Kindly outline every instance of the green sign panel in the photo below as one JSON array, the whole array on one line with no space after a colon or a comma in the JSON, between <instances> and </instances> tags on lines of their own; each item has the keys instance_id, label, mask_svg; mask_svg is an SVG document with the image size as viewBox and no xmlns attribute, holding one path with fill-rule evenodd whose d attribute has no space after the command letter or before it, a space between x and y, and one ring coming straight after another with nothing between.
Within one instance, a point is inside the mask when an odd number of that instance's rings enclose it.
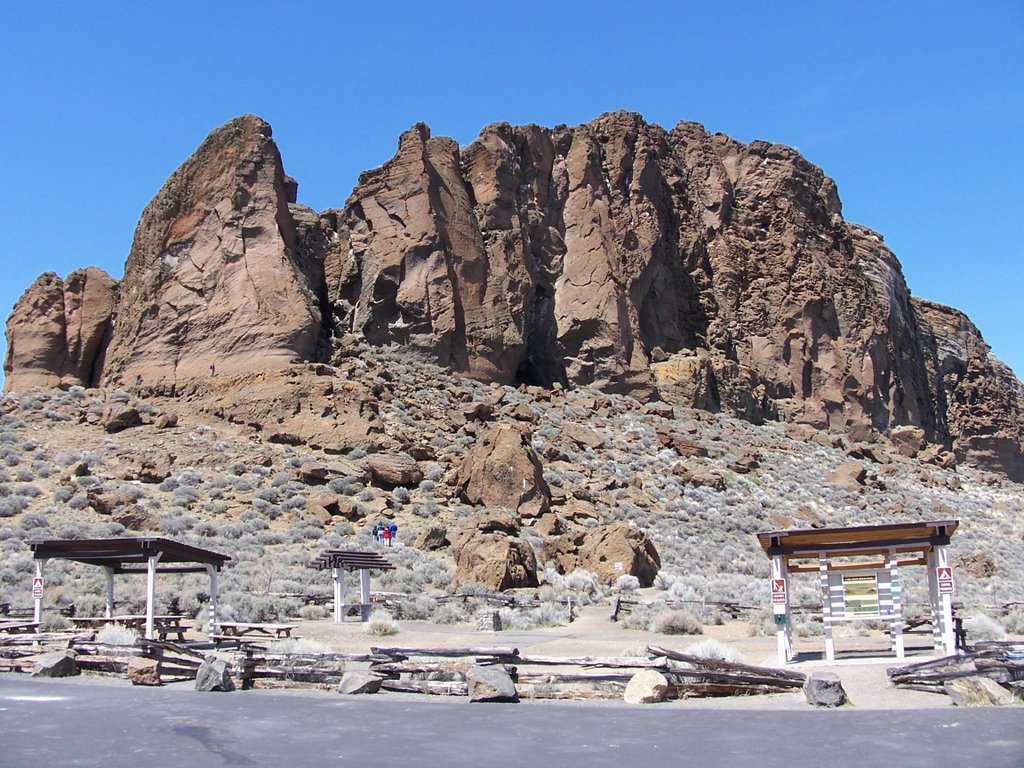
<instances>
[{"instance_id":1,"label":"green sign panel","mask_svg":"<svg viewBox=\"0 0 1024 768\"><path fill-rule=\"evenodd\" d=\"M787 614L774 614L774 621L775 625L785 625L787 622Z\"/></svg>"}]
</instances>

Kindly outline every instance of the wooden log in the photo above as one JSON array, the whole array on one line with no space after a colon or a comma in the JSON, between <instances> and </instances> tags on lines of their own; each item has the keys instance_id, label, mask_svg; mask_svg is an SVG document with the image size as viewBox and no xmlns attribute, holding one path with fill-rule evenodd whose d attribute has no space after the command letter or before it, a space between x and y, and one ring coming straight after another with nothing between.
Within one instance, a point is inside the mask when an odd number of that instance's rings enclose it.
<instances>
[{"instance_id":1,"label":"wooden log","mask_svg":"<svg viewBox=\"0 0 1024 768\"><path fill-rule=\"evenodd\" d=\"M547 672L531 673L518 672L513 678L517 684L550 685L564 684L616 682L627 683L634 676L635 672L614 672L590 674L576 673L551 673Z\"/></svg>"},{"instance_id":2,"label":"wooden log","mask_svg":"<svg viewBox=\"0 0 1024 768\"><path fill-rule=\"evenodd\" d=\"M573 690L552 690L544 688L534 689L525 685L523 689L516 689L520 699L551 700L622 700L622 691Z\"/></svg>"},{"instance_id":3,"label":"wooden log","mask_svg":"<svg viewBox=\"0 0 1024 768\"><path fill-rule=\"evenodd\" d=\"M745 673L702 670L691 670L673 670L670 674L682 684L718 684L730 686L773 686L783 688L797 688L802 687L802 683L788 678L784 678L774 675L761 675Z\"/></svg>"},{"instance_id":4,"label":"wooden log","mask_svg":"<svg viewBox=\"0 0 1024 768\"><path fill-rule=\"evenodd\" d=\"M381 689L396 692L418 693L434 695L468 696L468 684L460 681L424 681L390 680L384 679L381 684Z\"/></svg>"},{"instance_id":5,"label":"wooden log","mask_svg":"<svg viewBox=\"0 0 1024 768\"><path fill-rule=\"evenodd\" d=\"M397 662L374 663L370 667L371 672L391 675L396 674L428 674L440 672L466 672L474 666L473 662L455 662L451 661L441 662L423 662L403 661Z\"/></svg>"},{"instance_id":6,"label":"wooden log","mask_svg":"<svg viewBox=\"0 0 1024 768\"><path fill-rule=\"evenodd\" d=\"M519 652L517 648L483 648L479 647L459 648L399 648L371 647L371 653L375 655L406 658L419 656L436 657L490 657L501 658L518 657Z\"/></svg>"},{"instance_id":7,"label":"wooden log","mask_svg":"<svg viewBox=\"0 0 1024 768\"><path fill-rule=\"evenodd\" d=\"M709 673L713 672L728 675L746 676L759 679L767 679L779 684L794 687L802 686L806 679L804 674L790 670L755 666L741 663L701 657L655 646L647 646L647 652L655 656L663 656L672 660L684 662L692 666L696 671ZM680 674L692 674L688 671L683 672L675 669Z\"/></svg>"},{"instance_id":8,"label":"wooden log","mask_svg":"<svg viewBox=\"0 0 1024 768\"><path fill-rule=\"evenodd\" d=\"M79 655L76 661L79 668L86 671L97 672L108 672L126 674L128 666L128 657L124 656L112 656L96 654L97 655Z\"/></svg>"},{"instance_id":9,"label":"wooden log","mask_svg":"<svg viewBox=\"0 0 1024 768\"><path fill-rule=\"evenodd\" d=\"M602 657L590 656L568 657L530 656L518 655L515 660L520 666L527 665L568 666L597 667L667 669L667 663L662 659L653 659L638 657Z\"/></svg>"},{"instance_id":10,"label":"wooden log","mask_svg":"<svg viewBox=\"0 0 1024 768\"><path fill-rule=\"evenodd\" d=\"M259 667L250 671L246 670L240 674L241 678L250 680L267 678L297 682L326 684L340 682L344 672L336 671L317 670L303 667L292 668L288 667Z\"/></svg>"},{"instance_id":11,"label":"wooden log","mask_svg":"<svg viewBox=\"0 0 1024 768\"><path fill-rule=\"evenodd\" d=\"M794 688L768 685L734 685L719 683L694 683L682 684L677 683L669 685L669 698L687 698L691 696L721 696L760 695L778 693L792 693Z\"/></svg>"}]
</instances>

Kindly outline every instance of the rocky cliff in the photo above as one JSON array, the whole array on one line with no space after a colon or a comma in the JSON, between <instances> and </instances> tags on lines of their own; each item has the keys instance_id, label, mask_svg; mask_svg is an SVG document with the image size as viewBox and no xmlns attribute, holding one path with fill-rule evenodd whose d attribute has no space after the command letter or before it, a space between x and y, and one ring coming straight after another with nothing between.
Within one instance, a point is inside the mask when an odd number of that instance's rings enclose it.
<instances>
[{"instance_id":1,"label":"rocky cliff","mask_svg":"<svg viewBox=\"0 0 1024 768\"><path fill-rule=\"evenodd\" d=\"M251 371L303 361L335 362L357 342L402 345L425 352L450 369L492 382L593 387L734 414L753 421L778 418L868 437L904 424L922 428L926 440L955 449L959 456L1024 479L1024 399L1014 374L992 357L974 326L959 312L911 299L897 260L878 234L844 221L833 181L792 149L760 141L747 145L685 121L668 132L632 113L616 112L576 127L490 125L465 149L418 124L401 136L397 154L380 168L364 173L344 208L317 213L298 204L266 122L248 115L217 129L167 183L142 216L102 343L73 348L63 310L68 289L46 275L28 291L8 321L7 389L41 384L158 381L175 384L219 371Z\"/></svg>"}]
</instances>

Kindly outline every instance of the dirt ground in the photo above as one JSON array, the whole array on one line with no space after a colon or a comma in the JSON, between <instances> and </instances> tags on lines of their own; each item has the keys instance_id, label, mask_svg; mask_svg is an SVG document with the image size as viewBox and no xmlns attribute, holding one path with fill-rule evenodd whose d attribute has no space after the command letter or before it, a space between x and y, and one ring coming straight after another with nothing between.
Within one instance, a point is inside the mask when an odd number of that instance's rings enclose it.
<instances>
[{"instance_id":1,"label":"dirt ground","mask_svg":"<svg viewBox=\"0 0 1024 768\"><path fill-rule=\"evenodd\" d=\"M611 620L607 603L584 607L570 625L522 631L479 632L469 625L445 626L419 621L400 621L398 634L373 638L353 616L339 626L328 620L301 621L295 634L337 652L367 652L371 646L435 648L450 647L514 647L527 654L554 656L642 656L647 644L679 650L708 637L738 651L745 663L778 667L775 636L750 636L746 621L731 621L719 626L705 626L703 636L678 636L626 629ZM900 662L889 652L888 637L877 630L862 635L844 626L837 629L835 641L838 659L825 663L823 637L794 638L797 661L788 667L808 674L817 670L838 673L854 708L877 710L936 708L952 706L946 695L898 689L889 684L885 669L931 657L930 635L907 634L908 659ZM801 691L795 693L740 697L692 699L676 702L672 706L741 709L796 709L808 707Z\"/></svg>"}]
</instances>

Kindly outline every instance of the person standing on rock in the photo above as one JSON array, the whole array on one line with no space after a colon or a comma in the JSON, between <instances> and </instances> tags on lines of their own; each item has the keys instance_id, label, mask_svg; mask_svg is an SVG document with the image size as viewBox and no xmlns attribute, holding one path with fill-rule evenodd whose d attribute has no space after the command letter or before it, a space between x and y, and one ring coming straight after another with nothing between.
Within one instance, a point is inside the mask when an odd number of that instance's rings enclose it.
<instances>
[{"instance_id":1,"label":"person standing on rock","mask_svg":"<svg viewBox=\"0 0 1024 768\"><path fill-rule=\"evenodd\" d=\"M395 539L397 535L397 524L394 522L392 522L389 527L388 532L389 533L388 544L389 547L393 547Z\"/></svg>"}]
</instances>

